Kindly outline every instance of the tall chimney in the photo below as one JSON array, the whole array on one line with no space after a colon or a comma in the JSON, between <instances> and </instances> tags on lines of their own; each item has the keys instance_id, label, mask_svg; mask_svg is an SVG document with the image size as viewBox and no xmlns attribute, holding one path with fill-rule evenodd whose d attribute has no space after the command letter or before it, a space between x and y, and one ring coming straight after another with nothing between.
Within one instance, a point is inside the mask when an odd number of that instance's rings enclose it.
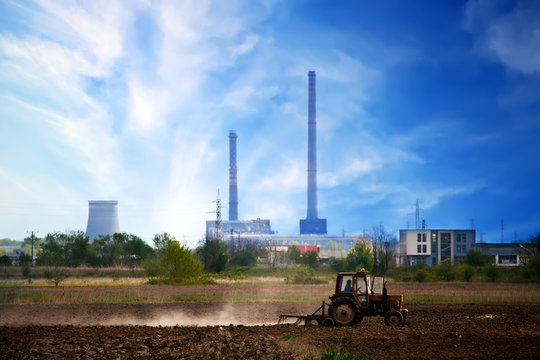
<instances>
[{"instance_id":1,"label":"tall chimney","mask_svg":"<svg viewBox=\"0 0 540 360\"><path fill-rule=\"evenodd\" d=\"M238 200L237 177L236 152L236 144L237 136L235 131L231 130L229 136L230 158L229 185L229 221L234 221L238 220Z\"/></svg>"},{"instance_id":2,"label":"tall chimney","mask_svg":"<svg viewBox=\"0 0 540 360\"><path fill-rule=\"evenodd\" d=\"M316 129L316 76L315 71L309 71L308 74L308 160L307 187L307 216L305 220L300 220L300 234L326 234L326 219L318 219L317 191L317 152Z\"/></svg>"},{"instance_id":3,"label":"tall chimney","mask_svg":"<svg viewBox=\"0 0 540 360\"><path fill-rule=\"evenodd\" d=\"M309 71L308 76L309 80L308 103L308 163L307 186L307 219L314 219L318 218L317 201L317 165L316 122L316 75L314 71Z\"/></svg>"},{"instance_id":4,"label":"tall chimney","mask_svg":"<svg viewBox=\"0 0 540 360\"><path fill-rule=\"evenodd\" d=\"M121 231L120 230L118 216L118 201L114 200L110 201L89 201L89 213L86 234L91 242L100 235L112 235Z\"/></svg>"}]
</instances>

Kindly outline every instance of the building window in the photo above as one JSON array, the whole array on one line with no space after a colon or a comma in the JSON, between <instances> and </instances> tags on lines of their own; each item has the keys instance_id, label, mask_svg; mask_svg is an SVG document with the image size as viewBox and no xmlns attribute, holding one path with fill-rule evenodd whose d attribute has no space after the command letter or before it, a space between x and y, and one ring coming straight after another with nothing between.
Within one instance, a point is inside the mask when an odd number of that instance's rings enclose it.
<instances>
[{"instance_id":1,"label":"building window","mask_svg":"<svg viewBox=\"0 0 540 360\"><path fill-rule=\"evenodd\" d=\"M434 257L432 259L432 265L436 265L437 263L437 259L438 258Z\"/></svg>"},{"instance_id":2,"label":"building window","mask_svg":"<svg viewBox=\"0 0 540 360\"><path fill-rule=\"evenodd\" d=\"M457 252L460 253L461 251L461 245L457 245Z\"/></svg>"},{"instance_id":3,"label":"building window","mask_svg":"<svg viewBox=\"0 0 540 360\"><path fill-rule=\"evenodd\" d=\"M466 250L467 252L466 248L466 244L463 244L462 246L462 250L465 254Z\"/></svg>"},{"instance_id":4,"label":"building window","mask_svg":"<svg viewBox=\"0 0 540 360\"><path fill-rule=\"evenodd\" d=\"M425 244L423 245L422 246L423 253L427 253L427 247Z\"/></svg>"},{"instance_id":5,"label":"building window","mask_svg":"<svg viewBox=\"0 0 540 360\"><path fill-rule=\"evenodd\" d=\"M421 245L418 245L417 248L417 253L421 253Z\"/></svg>"},{"instance_id":6,"label":"building window","mask_svg":"<svg viewBox=\"0 0 540 360\"><path fill-rule=\"evenodd\" d=\"M461 234L458 233L456 236L456 242L461 242Z\"/></svg>"},{"instance_id":7,"label":"building window","mask_svg":"<svg viewBox=\"0 0 540 360\"><path fill-rule=\"evenodd\" d=\"M426 242L426 234L424 234L426 233L422 234L422 242Z\"/></svg>"},{"instance_id":8,"label":"building window","mask_svg":"<svg viewBox=\"0 0 540 360\"><path fill-rule=\"evenodd\" d=\"M440 256L441 262L443 262L450 259L451 257L451 233L441 233L440 238L440 245L441 249L440 252Z\"/></svg>"},{"instance_id":9,"label":"building window","mask_svg":"<svg viewBox=\"0 0 540 360\"><path fill-rule=\"evenodd\" d=\"M517 264L517 255L499 255L498 258L498 264L504 265L507 264Z\"/></svg>"},{"instance_id":10,"label":"building window","mask_svg":"<svg viewBox=\"0 0 540 360\"><path fill-rule=\"evenodd\" d=\"M421 235L419 232L417 235L417 242L421 242Z\"/></svg>"},{"instance_id":11,"label":"building window","mask_svg":"<svg viewBox=\"0 0 540 360\"><path fill-rule=\"evenodd\" d=\"M466 242L466 233L463 233L462 236L462 242Z\"/></svg>"}]
</instances>

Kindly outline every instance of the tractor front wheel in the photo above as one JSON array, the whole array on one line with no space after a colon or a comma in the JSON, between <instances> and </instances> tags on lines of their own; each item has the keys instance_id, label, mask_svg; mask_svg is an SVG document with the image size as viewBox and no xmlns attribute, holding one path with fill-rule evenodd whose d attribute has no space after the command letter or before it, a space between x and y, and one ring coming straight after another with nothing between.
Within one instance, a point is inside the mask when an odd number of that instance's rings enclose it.
<instances>
[{"instance_id":1,"label":"tractor front wheel","mask_svg":"<svg viewBox=\"0 0 540 360\"><path fill-rule=\"evenodd\" d=\"M404 323L404 318L401 312L394 310L392 310L387 313L384 320L386 325L389 326L395 327L396 326L403 325Z\"/></svg>"},{"instance_id":2,"label":"tractor front wheel","mask_svg":"<svg viewBox=\"0 0 540 360\"><path fill-rule=\"evenodd\" d=\"M355 322L357 315L357 309L353 299L346 297L341 297L334 300L330 305L329 309L329 313L335 324L341 326L345 326L353 324Z\"/></svg>"}]
</instances>

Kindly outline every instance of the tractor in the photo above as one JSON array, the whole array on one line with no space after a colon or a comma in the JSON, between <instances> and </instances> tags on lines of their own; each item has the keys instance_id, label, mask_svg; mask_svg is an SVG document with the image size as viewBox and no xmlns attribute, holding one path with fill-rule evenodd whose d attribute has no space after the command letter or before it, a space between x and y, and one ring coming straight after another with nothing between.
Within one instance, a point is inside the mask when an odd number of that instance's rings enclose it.
<instances>
[{"instance_id":1,"label":"tractor","mask_svg":"<svg viewBox=\"0 0 540 360\"><path fill-rule=\"evenodd\" d=\"M337 276L334 295L330 296L330 305L323 301L321 306L311 315L280 315L278 323L279 324L290 318L297 318L297 324L303 321L306 325L310 324L346 326L360 323L364 316L384 316L385 325L392 326L404 325L409 310L403 308L403 295L388 295L384 277L375 277L371 278L368 272L363 269L357 272L340 272Z\"/></svg>"}]
</instances>

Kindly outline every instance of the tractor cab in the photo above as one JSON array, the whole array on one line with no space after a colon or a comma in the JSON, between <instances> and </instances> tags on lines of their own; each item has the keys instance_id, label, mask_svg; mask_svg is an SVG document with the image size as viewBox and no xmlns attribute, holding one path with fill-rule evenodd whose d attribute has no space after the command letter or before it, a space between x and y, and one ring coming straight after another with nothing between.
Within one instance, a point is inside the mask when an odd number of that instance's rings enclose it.
<instances>
[{"instance_id":1,"label":"tractor cab","mask_svg":"<svg viewBox=\"0 0 540 360\"><path fill-rule=\"evenodd\" d=\"M373 277L366 271L363 269L357 272L342 272L338 273L335 292L333 296L329 297L332 299L343 296L350 296L354 297L362 308L368 308L370 300L370 295L377 294L383 294L384 288L384 277Z\"/></svg>"}]
</instances>

